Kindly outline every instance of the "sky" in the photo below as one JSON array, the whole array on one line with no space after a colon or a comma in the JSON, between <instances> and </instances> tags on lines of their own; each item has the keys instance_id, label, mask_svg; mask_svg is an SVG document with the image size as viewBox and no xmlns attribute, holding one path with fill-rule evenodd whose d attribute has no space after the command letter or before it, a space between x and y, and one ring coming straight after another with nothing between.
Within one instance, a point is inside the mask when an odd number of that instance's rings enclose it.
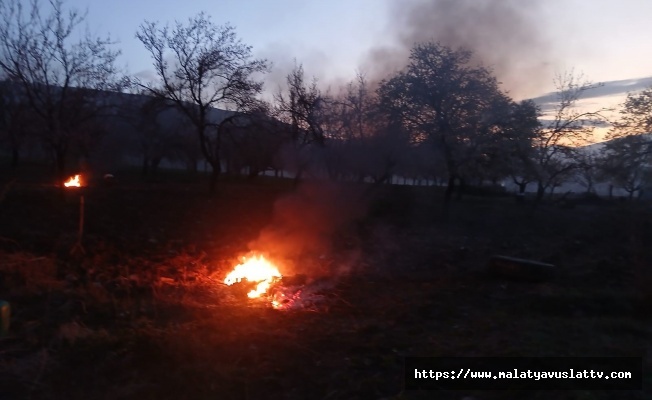
<instances>
[{"instance_id":1,"label":"sky","mask_svg":"<svg viewBox=\"0 0 652 400\"><path fill-rule=\"evenodd\" d=\"M201 11L207 12L216 24L231 23L244 43L252 46L254 55L272 61L272 70L266 79L267 90L275 91L296 61L303 64L307 75L316 76L323 87L335 87L354 78L356 71L366 72L393 57L399 57L399 53L389 53L386 60L370 56L374 50L403 45L412 38L419 37L419 28L437 35L453 33L464 37L464 31L480 26L479 37L471 37L486 55L497 41L509 41L509 46L520 47L523 60L533 65L545 66L534 74L531 69L519 69L518 55L506 55L508 76L498 78L512 82L508 89L518 98L537 97L554 90L554 74L573 70L592 82L630 81L630 85L614 84L618 92L607 95L596 93L601 102L620 102L627 91L643 88L637 82L651 83L640 79L652 76L652 26L648 17L652 14L652 0L458 0L457 4L466 4L465 8L457 8L455 17L437 17L451 8L433 7L435 14L414 15L422 11L414 5L421 3L433 5L443 0L188 0L183 2L176 0L66 0L65 5L88 11L87 22L92 33L103 36L109 34L118 41L123 53L119 61L131 74L145 74L152 71L150 56L134 35L144 20L172 23L176 20L184 22ZM493 30L494 26L506 32L485 36L493 39L492 43L483 42L483 29ZM445 26L445 31L432 28L436 23ZM520 23L520 28L509 31L511 25L516 26ZM453 21L450 26L446 26L447 18ZM409 13L410 6L417 12Z\"/></svg>"}]
</instances>

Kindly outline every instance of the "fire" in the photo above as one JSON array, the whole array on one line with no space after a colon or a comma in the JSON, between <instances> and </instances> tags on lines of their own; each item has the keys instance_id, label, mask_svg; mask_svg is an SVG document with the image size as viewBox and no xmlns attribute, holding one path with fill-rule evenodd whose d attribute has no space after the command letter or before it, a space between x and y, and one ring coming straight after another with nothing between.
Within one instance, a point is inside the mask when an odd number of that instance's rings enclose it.
<instances>
[{"instance_id":1,"label":"fire","mask_svg":"<svg viewBox=\"0 0 652 400\"><path fill-rule=\"evenodd\" d=\"M81 187L81 176L79 175L75 175L74 177L70 177L68 181L64 183L64 186L67 187Z\"/></svg>"},{"instance_id":2,"label":"fire","mask_svg":"<svg viewBox=\"0 0 652 400\"><path fill-rule=\"evenodd\" d=\"M243 258L243 262L235 267L224 279L224 283L228 285L232 285L237 282L244 280L257 283L256 287L248 293L248 298L257 298L266 293L272 284L282 276L278 269L262 255L258 255L247 258Z\"/></svg>"}]
</instances>

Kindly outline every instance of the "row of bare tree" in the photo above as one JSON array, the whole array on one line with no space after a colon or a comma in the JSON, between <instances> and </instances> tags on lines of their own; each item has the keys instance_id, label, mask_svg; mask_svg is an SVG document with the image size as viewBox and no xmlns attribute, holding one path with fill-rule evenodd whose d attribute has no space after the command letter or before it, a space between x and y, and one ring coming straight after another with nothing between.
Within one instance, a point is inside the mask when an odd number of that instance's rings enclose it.
<instances>
[{"instance_id":1,"label":"row of bare tree","mask_svg":"<svg viewBox=\"0 0 652 400\"><path fill-rule=\"evenodd\" d=\"M116 154L127 151L141 157L144 174L165 159L180 162L195 170L202 160L211 168L210 190L215 191L222 171L246 171L252 178L267 170L290 171L298 179L309 174L349 180L387 182L397 177L446 183L447 203L456 189L471 184L511 180L524 192L529 184L536 185L538 198L565 181L576 180L592 190L596 182L609 182L633 194L649 183L650 129L652 122L652 89L629 95L608 137L609 141L600 152L583 152L580 147L590 143L595 127L608 122L603 110L584 112L576 107L583 94L595 86L572 73L558 76L556 107L544 114L534 101L515 102L502 89L490 69L472 63L472 52L450 48L435 42L414 45L407 67L379 82L368 82L363 74L335 93L321 91L316 81L307 79L300 63L287 77L286 87L269 102L261 100L263 76L271 67L267 61L253 58L251 47L240 42L232 25L218 26L204 13L171 27L146 20L135 34L150 55L156 78L148 81L128 76L115 67L118 54L110 37L98 38L79 30L86 17L65 9L63 0L53 0L44 5L34 0L25 8L19 0L0 2L1 144L16 166L25 145L36 143L53 158L60 179L64 176L71 156L92 159L101 149Z\"/></svg>"}]
</instances>

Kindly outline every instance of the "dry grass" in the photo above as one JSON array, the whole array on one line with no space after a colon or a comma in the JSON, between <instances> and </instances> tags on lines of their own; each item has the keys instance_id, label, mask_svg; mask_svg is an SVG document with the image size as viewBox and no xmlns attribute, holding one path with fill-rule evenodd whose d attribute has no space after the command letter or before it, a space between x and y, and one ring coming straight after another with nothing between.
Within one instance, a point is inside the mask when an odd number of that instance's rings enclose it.
<instances>
[{"instance_id":1,"label":"dry grass","mask_svg":"<svg viewBox=\"0 0 652 400\"><path fill-rule=\"evenodd\" d=\"M75 239L75 200L15 187L0 210L0 235L20 245L5 245L0 253L0 292L13 306L12 336L0 340L0 398L65 399L306 399L413 399L437 397L444 399L592 399L649 398L649 393L477 391L422 393L403 391L403 357L411 355L498 356L609 356L650 354L652 327L648 293L651 258L646 246L651 213L644 209L605 207L564 210L546 206L534 212L503 199L470 199L456 206L448 223L431 212L432 193L399 193L400 203L410 207L397 209L396 198L387 198L351 231L341 232L331 256L333 263L351 262L350 274L333 281L319 293L327 300L324 307L290 311L273 310L263 302L247 300L237 289L220 284L225 272L234 265L235 258L271 218L273 200L286 189L233 183L216 199L205 198L200 187L125 187L88 194L87 254L77 259L68 252ZM482 271L488 257L496 253L554 262L561 269L558 279L546 283L526 284L489 279ZM350 246L358 250L356 259L344 255Z\"/></svg>"}]
</instances>

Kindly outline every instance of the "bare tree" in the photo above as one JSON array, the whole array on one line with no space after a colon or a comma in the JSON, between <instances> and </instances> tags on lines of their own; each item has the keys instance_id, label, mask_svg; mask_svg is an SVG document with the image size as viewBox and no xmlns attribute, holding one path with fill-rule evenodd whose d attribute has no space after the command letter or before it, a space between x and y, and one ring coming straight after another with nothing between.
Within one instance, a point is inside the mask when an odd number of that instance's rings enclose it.
<instances>
[{"instance_id":1,"label":"bare tree","mask_svg":"<svg viewBox=\"0 0 652 400\"><path fill-rule=\"evenodd\" d=\"M370 91L368 81L363 73L358 72L354 81L350 82L347 86L343 99L338 102L341 107L340 118L344 128L346 138L353 138L360 139L372 135L374 130L373 117L377 103L377 99L374 93Z\"/></svg>"},{"instance_id":2,"label":"bare tree","mask_svg":"<svg viewBox=\"0 0 652 400\"><path fill-rule=\"evenodd\" d=\"M42 140L53 153L60 180L64 177L67 159L71 145L85 141L86 127L106 105L100 97L103 91L117 89L115 61L120 52L109 49L114 43L108 38L93 37L90 33L81 31L80 26L86 18L76 10L65 11L63 0L50 0L45 7L37 0L32 0L26 8L20 0L0 1L0 69L11 80L16 83L27 100L30 108L42 126Z\"/></svg>"},{"instance_id":3,"label":"bare tree","mask_svg":"<svg viewBox=\"0 0 652 400\"><path fill-rule=\"evenodd\" d=\"M503 124L498 147L498 152L494 153L494 158L498 163L498 169L504 171L505 175L509 177L519 189L519 194L524 194L529 183L533 182L536 178L534 162L535 155L534 140L541 128L540 117L540 109L532 100L527 100L512 104L509 114Z\"/></svg>"},{"instance_id":4,"label":"bare tree","mask_svg":"<svg viewBox=\"0 0 652 400\"><path fill-rule=\"evenodd\" d=\"M286 150L286 157L292 159L293 169L295 169L295 183L299 182L314 157L308 154L309 150L323 149L326 144L327 135L327 124L330 118L328 114L332 111L331 107L331 99L318 88L316 78L313 78L310 84L306 83L303 66L299 64L286 76L287 94L280 90L274 97L276 108L274 112L275 117L289 126L292 147Z\"/></svg>"},{"instance_id":5,"label":"bare tree","mask_svg":"<svg viewBox=\"0 0 652 400\"><path fill-rule=\"evenodd\" d=\"M134 125L137 131L138 150L142 158L142 175L146 176L151 172L155 172L163 158L169 157L173 150L174 139L169 131L174 128L172 120L175 116L169 116L165 124L161 121L163 112L169 110L169 106L164 99L154 97L144 98L139 106L135 108Z\"/></svg>"},{"instance_id":6,"label":"bare tree","mask_svg":"<svg viewBox=\"0 0 652 400\"><path fill-rule=\"evenodd\" d=\"M232 171L241 171L243 167L247 169L248 178L252 179L258 176L263 172L269 170L276 170L275 158L279 153L282 145L290 141L289 135L284 135L287 131L285 126L271 116L271 105L261 101L258 108L246 113L241 113L236 117L230 119L229 123L223 125L223 133L225 140L224 151L228 153L227 164Z\"/></svg>"},{"instance_id":7,"label":"bare tree","mask_svg":"<svg viewBox=\"0 0 652 400\"><path fill-rule=\"evenodd\" d=\"M233 116L252 107L256 102L255 96L262 92L262 82L255 80L255 75L266 72L268 68L266 60L252 59L250 46L243 44L237 37L234 29L231 25L216 26L204 12L189 19L187 26L177 21L174 28L160 27L158 23L145 21L141 26L136 35L151 55L159 82L136 82L142 87L155 96L167 99L173 102L180 111L187 116L196 130L203 155L212 168L210 183L210 193L215 191L221 171L221 146L222 142L220 125L227 122L229 116ZM218 115L216 107L221 107L232 113Z\"/></svg>"},{"instance_id":8,"label":"bare tree","mask_svg":"<svg viewBox=\"0 0 652 400\"><path fill-rule=\"evenodd\" d=\"M277 115L290 125L293 141L302 146L314 143L321 146L325 144L325 134L323 124L323 113L324 105L327 100L321 91L317 86L317 81L314 77L310 84L305 83L305 77L304 70L302 65L296 65L286 78L287 90L287 95L280 91L275 95L276 108Z\"/></svg>"},{"instance_id":9,"label":"bare tree","mask_svg":"<svg viewBox=\"0 0 652 400\"><path fill-rule=\"evenodd\" d=\"M642 190L644 186L650 182L650 156L652 153L652 145L647 137L640 135L628 135L608 141L603 150L603 156L602 168L606 176L614 185L623 189L628 193L631 199L637 191Z\"/></svg>"},{"instance_id":10,"label":"bare tree","mask_svg":"<svg viewBox=\"0 0 652 400\"><path fill-rule=\"evenodd\" d=\"M600 154L589 149L583 149L578 151L576 159L577 163L577 168L575 172L575 181L582 186L586 188L587 193L595 193L595 184L601 180L601 171L600 166L603 161Z\"/></svg>"},{"instance_id":11,"label":"bare tree","mask_svg":"<svg viewBox=\"0 0 652 400\"><path fill-rule=\"evenodd\" d=\"M613 128L607 135L608 141L603 150L603 170L606 176L612 183L628 192L630 198L638 191L642 190L645 185L650 183L650 173L652 166L652 86L637 93L629 93L620 111L620 118L613 124Z\"/></svg>"},{"instance_id":12,"label":"bare tree","mask_svg":"<svg viewBox=\"0 0 652 400\"><path fill-rule=\"evenodd\" d=\"M582 76L571 72L556 76L555 82L557 89L557 101L552 118L543 124L534 139L533 169L537 183L537 199L540 200L551 185L558 183L561 176L567 176L580 165L577 158L577 147L590 143L594 127L600 124L605 120L601 113L606 110L592 111L582 111L577 108L577 103L586 91L600 86L584 80Z\"/></svg>"},{"instance_id":13,"label":"bare tree","mask_svg":"<svg viewBox=\"0 0 652 400\"><path fill-rule=\"evenodd\" d=\"M363 73L358 72L355 79L347 84L336 97L331 98L329 102L329 112L325 113L325 125L330 139L326 153L326 167L331 178L341 178L345 177L354 178L360 181L370 179L378 183L382 183L389 179L396 168L400 157L404 154L406 149L401 140L388 129L384 116L378 105L378 99L374 92L370 91L368 83Z\"/></svg>"}]
</instances>

